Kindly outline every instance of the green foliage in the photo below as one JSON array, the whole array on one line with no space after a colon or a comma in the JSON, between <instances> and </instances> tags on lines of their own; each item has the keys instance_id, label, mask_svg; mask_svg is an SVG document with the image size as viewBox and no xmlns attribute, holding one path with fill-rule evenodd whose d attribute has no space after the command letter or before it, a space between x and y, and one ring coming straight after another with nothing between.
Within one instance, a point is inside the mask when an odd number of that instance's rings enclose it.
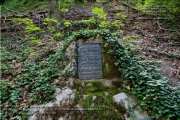
<instances>
[{"instance_id":1,"label":"green foliage","mask_svg":"<svg viewBox=\"0 0 180 120\"><path fill-rule=\"evenodd\" d=\"M62 12L64 13L70 11L68 9L64 8L62 8L61 11Z\"/></svg>"},{"instance_id":2,"label":"green foliage","mask_svg":"<svg viewBox=\"0 0 180 120\"><path fill-rule=\"evenodd\" d=\"M63 8L67 8L71 6L72 4L72 2L68 0L58 0L58 5L59 9Z\"/></svg>"},{"instance_id":3,"label":"green foliage","mask_svg":"<svg viewBox=\"0 0 180 120\"><path fill-rule=\"evenodd\" d=\"M26 25L26 27L24 29L25 35L27 40L28 39L33 45L35 44L39 45L42 44L42 40L40 39L43 39L43 36L49 34L55 37L60 37L61 35L62 34L58 32L57 34L55 28L55 27L57 23L57 20L56 20L49 18L45 18L45 21L43 23L44 27L43 28L39 28L41 27L35 25L31 19L27 18L13 18L12 21L15 24L22 24L22 23ZM42 36L42 38L39 37Z\"/></svg>"},{"instance_id":4,"label":"green foliage","mask_svg":"<svg viewBox=\"0 0 180 120\"><path fill-rule=\"evenodd\" d=\"M1 87L0 86L1 90L0 94L1 98L1 103L6 101L8 98L9 93L8 89L10 86L7 81L8 80L1 80L1 85L0 83Z\"/></svg>"},{"instance_id":5,"label":"green foliage","mask_svg":"<svg viewBox=\"0 0 180 120\"><path fill-rule=\"evenodd\" d=\"M26 73L26 77L25 75L23 78L20 76L19 75L16 79L16 84L20 86L24 86L24 89L28 91L31 91L31 93L29 93L29 96L31 96L31 102L42 103L46 101L47 101L51 100L54 96L53 95L55 88L55 84L53 84L53 79L59 76L57 72L57 68L49 67L45 67L44 64L40 63L28 62L28 60L25 64L25 66L22 70L21 72L22 74Z\"/></svg>"},{"instance_id":6,"label":"green foliage","mask_svg":"<svg viewBox=\"0 0 180 120\"><path fill-rule=\"evenodd\" d=\"M106 18L107 14L105 14L103 8L95 7L92 9L92 13L97 15L99 19L106 20Z\"/></svg>"},{"instance_id":7,"label":"green foliage","mask_svg":"<svg viewBox=\"0 0 180 120\"><path fill-rule=\"evenodd\" d=\"M108 21L101 21L99 25L99 27L103 29L104 28L108 28L110 26L110 22Z\"/></svg>"},{"instance_id":8,"label":"green foliage","mask_svg":"<svg viewBox=\"0 0 180 120\"><path fill-rule=\"evenodd\" d=\"M25 24L26 26L24 30L25 35L28 40L34 44L41 44L43 39L45 35L50 35L55 38L64 38L72 34L71 36L65 39L63 46L57 49L54 54L51 54L44 57L40 56L36 59L30 61L26 60L28 55L36 51L31 48L29 48L29 44L23 43L23 41L19 42L18 46L6 46L1 48L2 68L2 73L14 74L10 70L12 64L8 64L14 60L23 62L24 66L17 74L18 74L15 78L12 85L5 80L2 81L1 91L2 105L3 109L1 112L4 119L8 119L10 116L16 116L16 118L19 118L19 114L17 117L16 115L19 113L17 104L22 95L23 90L28 91L28 96L32 97L28 104L38 103L42 103L53 99L53 93L56 87L56 85L53 80L56 79L60 80L64 80L71 75L69 70L62 74L62 71L69 61L64 53L70 42L79 38L88 38L95 35L101 35L103 39L107 41L108 44L111 49L108 52L108 54L113 56L116 60L114 64L118 67L122 74L122 76L125 80L123 85L125 90L138 96L139 100L139 104L150 112L153 118L157 118L164 115L168 118L179 117L178 111L180 111L179 105L180 103L180 93L177 89L172 87L167 84L167 80L161 77L157 71L155 66L145 61L140 58L134 56L138 51L139 47L135 45L139 36L134 36L130 35L123 37L127 42L127 44L120 43L115 35L120 33L122 27L124 27L123 21L127 17L119 13L116 16L120 18L120 20L116 20L111 23L107 21L106 16L103 9L98 7L92 8L92 12L98 16L96 17L92 17L87 20L75 21L71 21L63 20L59 22L53 19L47 18L45 20L43 29L34 25L33 21L27 18L22 19L16 18L12 19L14 24ZM108 107L112 105L105 98L104 94L101 93L105 89L112 93L108 97L108 99L112 98L112 94L113 95L120 90L111 91L109 88L102 86L101 82L93 82L92 85L94 87L86 87L84 92L89 93L94 92L98 96L99 94L98 100L104 99L103 103L107 103ZM87 106L91 105L90 103L92 100L92 94L89 94L87 100L82 102L82 105ZM6 105L10 105L13 109L12 110L13 112L6 111ZM7 44L19 38L7 39L9 40ZM63 12L67 12L67 9L59 9ZM59 23L59 31L55 26ZM5 40L1 42L5 45ZM60 8L66 8L65 6ZM103 29L111 29L109 30L105 30ZM95 105L99 105L96 102ZM84 30L77 31L81 29Z\"/></svg>"},{"instance_id":9,"label":"green foliage","mask_svg":"<svg viewBox=\"0 0 180 120\"><path fill-rule=\"evenodd\" d=\"M112 25L116 27L120 26L121 27L125 26L124 25L120 20L114 20L116 21L112 22Z\"/></svg>"},{"instance_id":10,"label":"green foliage","mask_svg":"<svg viewBox=\"0 0 180 120\"><path fill-rule=\"evenodd\" d=\"M53 23L57 23L57 20L56 20L49 18L45 18L45 20L44 24L48 24L48 23L52 24Z\"/></svg>"},{"instance_id":11,"label":"green foliage","mask_svg":"<svg viewBox=\"0 0 180 120\"><path fill-rule=\"evenodd\" d=\"M42 30L40 28L34 25L30 25L25 28L25 32L29 33L30 32L36 32Z\"/></svg>"},{"instance_id":12,"label":"green foliage","mask_svg":"<svg viewBox=\"0 0 180 120\"><path fill-rule=\"evenodd\" d=\"M87 3L87 0L58 0L58 7L61 12L69 12L67 11L68 9L69 8L75 6L75 7L80 6Z\"/></svg>"},{"instance_id":13,"label":"green foliage","mask_svg":"<svg viewBox=\"0 0 180 120\"><path fill-rule=\"evenodd\" d=\"M8 8L12 8L11 9L18 5L18 3L21 1L19 0L14 0L10 1L4 1L6 2L2 5ZM5 9L2 9L2 13L6 11Z\"/></svg>"},{"instance_id":14,"label":"green foliage","mask_svg":"<svg viewBox=\"0 0 180 120\"><path fill-rule=\"evenodd\" d=\"M136 6L138 7L145 12L146 12L160 16L176 20L177 20L180 18L176 15L180 13L180 11L179 4L180 4L178 0L169 1L169 0L146 0L143 2L136 1Z\"/></svg>"},{"instance_id":15,"label":"green foliage","mask_svg":"<svg viewBox=\"0 0 180 120\"><path fill-rule=\"evenodd\" d=\"M42 43L40 39L37 38L38 33L42 32L42 29L39 27L34 25L33 21L31 19L27 18L22 18L24 19L20 18L13 18L12 21L13 23L18 24L23 24L21 23L26 24L26 28L25 26L24 30L26 34L27 39L31 40L30 41L30 42L35 43L41 44Z\"/></svg>"},{"instance_id":16,"label":"green foliage","mask_svg":"<svg viewBox=\"0 0 180 120\"><path fill-rule=\"evenodd\" d=\"M91 17L87 20L81 20L81 22L86 23L95 23L96 21L97 20L93 17Z\"/></svg>"},{"instance_id":17,"label":"green foliage","mask_svg":"<svg viewBox=\"0 0 180 120\"><path fill-rule=\"evenodd\" d=\"M31 41L33 44L41 41L42 38L38 39L37 38L36 34L40 34L44 35L44 31L56 37L60 37L62 33L56 33L53 26L48 26L58 22L54 20L48 18L44 21L48 24L43 29L34 25L30 19L13 19L14 24L26 24L24 32L29 41L24 41L18 37L15 37L5 36L1 42L6 47L1 47L1 54L3 67L2 72L3 78L10 74L14 74L13 84L6 84L8 83L3 81L3 86L1 86L2 90L1 99L2 97L1 106L3 109L1 112L2 119L8 119L11 117L25 117L22 119L27 119L25 113L28 112L27 109L19 109L19 100L22 96L21 92L26 90L27 96L31 98L27 104L29 105L35 103L43 103L52 100L54 97L54 93L56 86L54 82L54 78L61 79L69 76L72 74L66 73L60 75L58 70L63 69L66 64L67 60L65 56L63 51L55 55L44 57L38 55L37 51L30 47ZM23 67L16 70L15 75L11 70L15 70L10 66L14 60L18 65L20 61L24 63ZM29 54L37 54L36 59L30 61L26 60ZM11 108L8 108L7 104L11 106ZM15 44L11 44L12 40ZM51 32L52 27L52 33L47 32L49 31ZM18 113L22 113L23 110L23 115ZM10 112L11 109L14 112ZM23 37L25 36L20 36Z\"/></svg>"},{"instance_id":18,"label":"green foliage","mask_svg":"<svg viewBox=\"0 0 180 120\"><path fill-rule=\"evenodd\" d=\"M83 117L82 115L81 118L88 119L116 119L121 120L122 118L122 114L121 109L118 109L117 105L112 102L113 100L113 96L118 93L119 93L119 89L113 86L110 87L104 86L103 82L98 80L94 80L92 81L86 81L85 80L84 85L75 82L76 85L74 86L77 86L76 90L76 95L75 97L76 101L80 106L84 108L91 109L95 108L96 110L91 111L91 110L84 111ZM82 100L79 95L82 95L82 93L85 96Z\"/></svg>"},{"instance_id":19,"label":"green foliage","mask_svg":"<svg viewBox=\"0 0 180 120\"><path fill-rule=\"evenodd\" d=\"M95 7L92 9L92 13L96 14L98 16L96 17L90 17L89 19L85 20L70 21L64 20L60 22L58 28L63 28L61 27L65 28L63 30L61 29L63 33L64 38L65 36L69 36L74 31L75 31L83 29L90 29L88 30L95 29L109 29L113 31L111 32L117 32L115 33L119 35L122 31L119 29L121 29L125 26L124 25L121 21L122 19L123 21L126 16L125 16L121 14L119 14L119 17L121 20L116 20L110 23L106 18L107 14L105 14L103 8Z\"/></svg>"},{"instance_id":20,"label":"green foliage","mask_svg":"<svg viewBox=\"0 0 180 120\"><path fill-rule=\"evenodd\" d=\"M9 84L7 80L1 80L0 89L1 93L0 91L0 104L1 102L0 107L2 108L0 112L1 118L4 119L7 117L17 114L20 110L17 108L11 107L13 106L17 106L18 101L19 101L22 96L22 94L20 90L18 88L14 89L16 87L11 85L12 84Z\"/></svg>"},{"instance_id":21,"label":"green foliage","mask_svg":"<svg viewBox=\"0 0 180 120\"><path fill-rule=\"evenodd\" d=\"M116 13L116 16L122 19L126 19L128 17L125 15L120 13Z\"/></svg>"},{"instance_id":22,"label":"green foliage","mask_svg":"<svg viewBox=\"0 0 180 120\"><path fill-rule=\"evenodd\" d=\"M2 14L6 14L10 12L12 12L9 14L17 14L17 12L26 12L32 10L37 11L35 10L43 9L48 7L48 0L30 0L32 1L26 0L5 0L5 3L1 5L4 6L9 9L5 9L6 8L2 7ZM12 11L7 10L10 9ZM34 4L35 3L37 4Z\"/></svg>"},{"instance_id":23,"label":"green foliage","mask_svg":"<svg viewBox=\"0 0 180 120\"><path fill-rule=\"evenodd\" d=\"M1 63L0 67L2 71L2 69L5 70L3 69L8 70L9 68L10 67L6 64L4 63L7 61L11 60L12 58L12 57L8 51L7 51L5 47L0 47L0 53Z\"/></svg>"},{"instance_id":24,"label":"green foliage","mask_svg":"<svg viewBox=\"0 0 180 120\"><path fill-rule=\"evenodd\" d=\"M70 26L72 24L68 21L65 21L64 24L66 27Z\"/></svg>"},{"instance_id":25,"label":"green foliage","mask_svg":"<svg viewBox=\"0 0 180 120\"><path fill-rule=\"evenodd\" d=\"M76 21L63 20L59 22L58 23L57 30L59 30L62 34L61 38L66 37L70 35L75 31L81 30L84 29L90 29L88 30L97 29L109 29L113 32L114 32L118 35L123 31L121 30L124 26L123 22L122 21L126 16L122 14L119 14L118 18L121 20L114 20L113 22L109 22L106 18L107 14L105 13L104 12L103 8L98 7L94 7L93 9L92 7L92 13L96 14L98 16L96 17L90 17L89 19L85 20L74 20Z\"/></svg>"},{"instance_id":26,"label":"green foliage","mask_svg":"<svg viewBox=\"0 0 180 120\"><path fill-rule=\"evenodd\" d=\"M146 62L142 62L142 58L134 56L134 54L125 48L123 44L119 42L115 36L107 30L88 30L84 31L80 31L76 33L75 33L66 40L69 41L76 40L76 39L84 37L85 38L99 34L100 35L106 40L108 44L114 50L109 50L108 54L109 54L116 58L116 60L115 65L118 67L122 74L122 76L125 80L123 85L125 90L126 88L128 93L129 92L135 95L139 98L139 103L140 105L151 113L151 117L154 118L158 118L162 116L166 116L168 118L167 119L175 117L175 118L179 118L179 114L178 112L180 109L180 105L179 107L180 101L180 92L177 88L169 86L166 79L162 77L161 76L159 72L158 74L156 67L153 65ZM128 38L130 37L125 37Z\"/></svg>"},{"instance_id":27,"label":"green foliage","mask_svg":"<svg viewBox=\"0 0 180 120\"><path fill-rule=\"evenodd\" d=\"M18 24L21 23L33 25L33 21L31 19L27 18L22 18L24 19L20 18L13 18L11 19L14 24Z\"/></svg>"}]
</instances>

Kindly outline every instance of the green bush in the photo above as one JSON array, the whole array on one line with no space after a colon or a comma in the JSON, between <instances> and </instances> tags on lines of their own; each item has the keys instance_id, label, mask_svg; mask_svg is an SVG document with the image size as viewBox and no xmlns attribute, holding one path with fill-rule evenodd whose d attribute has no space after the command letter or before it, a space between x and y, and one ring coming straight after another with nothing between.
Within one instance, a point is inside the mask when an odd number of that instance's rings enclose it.
<instances>
[{"instance_id":1,"label":"green bush","mask_svg":"<svg viewBox=\"0 0 180 120\"><path fill-rule=\"evenodd\" d=\"M164 116L168 119L173 118L180 118L179 114L180 108L180 91L177 87L172 87L167 83L167 79L163 78L157 70L156 67L148 62L144 61L139 57L137 57L126 49L123 44L119 42L117 37L109 31L107 30L88 30L84 31L84 30L75 33L67 39L68 44L69 43L73 40L77 40L79 38L88 38L91 36L97 35L98 34L102 36L102 38L106 40L108 44L108 45L113 49L109 50L108 54L111 55L116 58L115 66L116 65L118 67L122 74L122 76L125 80L123 86L126 91L135 95L139 98L138 102L140 106L147 110L150 114L152 118L154 118L158 119L163 116Z\"/></svg>"}]
</instances>

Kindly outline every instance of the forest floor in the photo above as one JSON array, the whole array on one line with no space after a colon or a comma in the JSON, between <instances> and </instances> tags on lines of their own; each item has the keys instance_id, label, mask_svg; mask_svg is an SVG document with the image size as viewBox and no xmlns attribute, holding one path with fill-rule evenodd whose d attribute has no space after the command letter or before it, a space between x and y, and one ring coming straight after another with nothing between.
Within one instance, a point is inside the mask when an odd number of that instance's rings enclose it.
<instances>
[{"instance_id":1,"label":"forest floor","mask_svg":"<svg viewBox=\"0 0 180 120\"><path fill-rule=\"evenodd\" d=\"M164 28L162 23L166 21L166 19L153 19L153 16L145 15L144 14L142 18L140 13L124 6L121 4L114 4L112 3L105 7L105 12L108 14L107 18L110 22L116 20L116 13L121 12L127 15L127 17L128 21L125 22L125 26L121 35L120 35L122 39L123 42L129 42L125 40L124 41L123 36L134 35L134 36L138 36L139 42L135 43L140 46L140 50L138 54L138 55L142 55L146 57L146 59L152 61L156 61L158 68L159 68L162 75L168 78L169 82L169 84L173 86L177 86L180 85L180 38L178 34L180 34L175 32ZM87 19L92 16L91 10L93 7L93 5L91 6L80 8L74 8L70 9L67 13L63 14L62 17L68 20L78 20ZM180 24L179 27L180 29Z\"/></svg>"},{"instance_id":2,"label":"forest floor","mask_svg":"<svg viewBox=\"0 0 180 120\"><path fill-rule=\"evenodd\" d=\"M127 19L123 23L125 24L120 35L120 41L126 44L133 43L131 44L136 45L139 50L137 56L143 56L147 60L156 63L158 68L162 75L162 76L167 77L171 86L180 86L180 35L173 31L164 28L162 23L166 20L161 20L153 19L152 16L144 15L141 16L141 13L138 12L121 4L115 4L113 3L106 6L104 10L107 15L107 18L110 22L116 20L116 13L122 13L127 15ZM42 44L35 47L30 47L26 45L27 39L25 38L18 37L21 33L24 26L14 26L8 21L2 24L1 29L2 38L5 36L9 36L8 41L2 41L2 46L9 49L13 57L17 58L16 60L7 61L6 65L7 64L13 65L11 67L10 73L6 74L2 74L2 79L8 80L10 84L13 84L14 80L18 75L24 66L24 58L18 58L19 56L21 57L23 56L26 51L25 50L30 49L30 53L27 58L29 61L33 60L37 58L37 56L41 56L41 58L45 57L50 54L51 54L62 45L63 41L53 41L51 36L44 36ZM68 20L73 20L71 21L78 20L87 19L93 16L91 11L94 5L90 5L87 7L80 7L82 8L76 7L70 8L68 12L61 15L62 18ZM19 107L22 108L26 105L30 99L27 95L27 91L24 91ZM126 36L137 36L138 40L132 41L131 42L123 38ZM24 50L23 51L24 53L21 53L21 46ZM41 10L40 13L41 15Z\"/></svg>"},{"instance_id":3,"label":"forest floor","mask_svg":"<svg viewBox=\"0 0 180 120\"><path fill-rule=\"evenodd\" d=\"M135 43L141 48L138 54L138 55L142 55L146 57L147 60L152 60L159 64L157 64L163 76L167 77L169 80L169 84L173 86L176 86L180 84L180 40L179 35L175 34L170 30L165 29L160 23L166 20L157 20L152 18L152 16L144 15L141 18L141 11L140 13L132 9L122 5L123 4L117 4L111 3L105 7L105 13L108 15L107 18L110 22L114 20L116 20L116 13L120 12L127 15L127 19L125 23L125 27L122 29L123 31L120 35L122 39L123 42L129 42L122 37L130 35L133 36L138 36L139 41ZM61 15L62 18L68 20L77 20L88 19L88 18L93 16L92 12L91 11L94 5L91 5L87 7L75 8L77 7L70 8L68 12ZM57 47L61 46L62 42L60 42L52 43L48 41L48 37L46 41L44 44L54 49L59 48ZM10 29L11 32L7 31L2 32L2 36L6 35L7 34L14 36L18 33ZM11 27L10 25L6 24L1 24L4 25L1 29ZM16 68L20 66L22 66L23 62L15 65ZM36 50L40 50L42 46L40 46L36 48ZM47 54L46 50L40 54ZM30 56L30 60L34 58ZM8 45L5 46L8 47ZM143 18L148 18L146 19Z\"/></svg>"}]
</instances>

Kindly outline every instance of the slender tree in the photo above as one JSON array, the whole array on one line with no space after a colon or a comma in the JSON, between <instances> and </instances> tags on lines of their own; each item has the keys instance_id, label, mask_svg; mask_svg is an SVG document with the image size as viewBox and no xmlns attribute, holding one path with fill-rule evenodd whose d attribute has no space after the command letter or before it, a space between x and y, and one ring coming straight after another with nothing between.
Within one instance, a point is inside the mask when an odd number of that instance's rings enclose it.
<instances>
[{"instance_id":1,"label":"slender tree","mask_svg":"<svg viewBox=\"0 0 180 120\"><path fill-rule=\"evenodd\" d=\"M55 19L59 21L61 18L60 11L58 5L58 0L50 0L49 5L49 17L53 19Z\"/></svg>"}]
</instances>

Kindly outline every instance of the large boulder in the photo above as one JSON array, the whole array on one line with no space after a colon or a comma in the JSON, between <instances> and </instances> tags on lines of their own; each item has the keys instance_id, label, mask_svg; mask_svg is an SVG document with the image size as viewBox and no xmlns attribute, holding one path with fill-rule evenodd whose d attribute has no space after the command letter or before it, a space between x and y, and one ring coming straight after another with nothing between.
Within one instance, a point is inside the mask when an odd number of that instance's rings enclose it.
<instances>
[{"instance_id":1,"label":"large boulder","mask_svg":"<svg viewBox=\"0 0 180 120\"><path fill-rule=\"evenodd\" d=\"M123 93L116 94L113 98L114 98L114 102L116 102L119 106L120 104L120 108L125 109L127 111L129 109L133 110L132 113L136 116L134 117L130 115L132 114L128 115L129 113L126 112L124 115L125 120L130 120L130 118L133 118L133 120L151 120L151 119L147 113L147 112L142 110L141 112L140 110L136 108L137 102L137 98L130 96L129 96L125 93L121 92Z\"/></svg>"},{"instance_id":2,"label":"large boulder","mask_svg":"<svg viewBox=\"0 0 180 120\"><path fill-rule=\"evenodd\" d=\"M69 88L65 88L63 89L57 88L55 94L56 97L54 98L57 100L53 101L52 101L46 104L38 105L34 105L30 107L29 111L30 117L29 115L28 120L36 120L40 119L49 120L53 120L54 118L55 117L53 115L57 114L57 117L56 118L60 119L58 120L63 120L64 116L60 114L59 113L60 110L66 108L72 104L74 100L74 91Z\"/></svg>"}]
</instances>

